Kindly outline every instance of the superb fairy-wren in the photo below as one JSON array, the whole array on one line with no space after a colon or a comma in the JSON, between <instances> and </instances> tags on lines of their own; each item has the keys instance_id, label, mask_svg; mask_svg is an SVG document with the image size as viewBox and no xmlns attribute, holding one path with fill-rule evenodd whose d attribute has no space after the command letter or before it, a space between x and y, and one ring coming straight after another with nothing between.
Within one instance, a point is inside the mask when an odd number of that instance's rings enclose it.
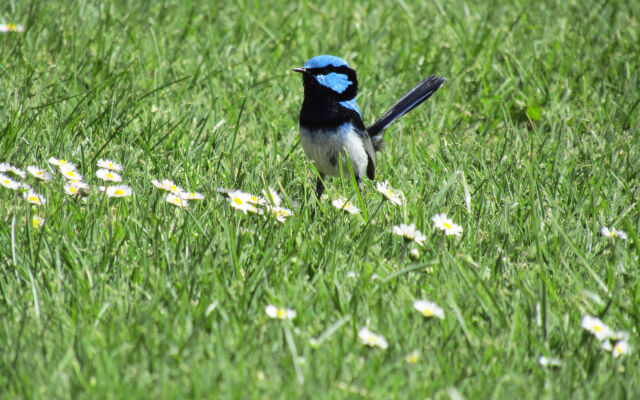
<instances>
[{"instance_id":1,"label":"superb fairy-wren","mask_svg":"<svg viewBox=\"0 0 640 400\"><path fill-rule=\"evenodd\" d=\"M365 127L356 102L358 83L356 72L343 60L337 57L328 55L319 55L308 60L302 68L292 69L303 74L304 98L300 114L299 129L302 147L319 173L316 185L316 194L319 199L324 191L324 176L339 176L341 169L348 172L347 159L348 159L360 189L361 179L364 175L373 180L375 176L375 152L381 149L384 130L394 121L422 103L441 87L446 79L432 75L420 82L395 103L382 117L369 127Z\"/></svg>"}]
</instances>

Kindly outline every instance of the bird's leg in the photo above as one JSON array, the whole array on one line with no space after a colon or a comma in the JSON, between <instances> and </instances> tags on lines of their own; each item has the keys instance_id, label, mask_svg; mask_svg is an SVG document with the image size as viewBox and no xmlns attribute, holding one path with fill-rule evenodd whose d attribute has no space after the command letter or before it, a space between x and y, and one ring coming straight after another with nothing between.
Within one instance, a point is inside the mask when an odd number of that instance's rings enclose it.
<instances>
[{"instance_id":1,"label":"bird's leg","mask_svg":"<svg viewBox=\"0 0 640 400\"><path fill-rule=\"evenodd\" d=\"M324 175L322 174L321 173L319 177L317 177L316 186L316 196L319 201L325 189L324 182L323 184Z\"/></svg>"},{"instance_id":2,"label":"bird's leg","mask_svg":"<svg viewBox=\"0 0 640 400\"><path fill-rule=\"evenodd\" d=\"M362 196L362 181L360 177L358 176L357 175L356 180L357 186L361 196Z\"/></svg>"}]
</instances>

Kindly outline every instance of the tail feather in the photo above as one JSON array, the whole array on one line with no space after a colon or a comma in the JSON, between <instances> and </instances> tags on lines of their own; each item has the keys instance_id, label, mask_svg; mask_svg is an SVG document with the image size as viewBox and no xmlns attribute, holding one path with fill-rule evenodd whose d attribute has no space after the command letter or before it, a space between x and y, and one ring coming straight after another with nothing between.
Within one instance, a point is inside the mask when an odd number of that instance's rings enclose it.
<instances>
[{"instance_id":1,"label":"tail feather","mask_svg":"<svg viewBox=\"0 0 640 400\"><path fill-rule=\"evenodd\" d=\"M418 84L394 104L386 113L367 129L369 135L375 150L379 150L382 146L383 132L391 123L416 107L426 100L442 86L447 79L431 75Z\"/></svg>"}]
</instances>

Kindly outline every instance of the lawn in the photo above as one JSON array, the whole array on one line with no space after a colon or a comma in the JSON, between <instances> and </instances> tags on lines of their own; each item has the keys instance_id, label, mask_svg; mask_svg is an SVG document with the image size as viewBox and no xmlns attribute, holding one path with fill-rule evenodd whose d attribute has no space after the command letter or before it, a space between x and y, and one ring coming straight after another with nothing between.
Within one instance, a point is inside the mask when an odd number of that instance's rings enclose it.
<instances>
[{"instance_id":1,"label":"lawn","mask_svg":"<svg viewBox=\"0 0 640 400\"><path fill-rule=\"evenodd\" d=\"M8 399L303 398L441 399L640 398L640 50L640 8L624 0L575 2L421 1L323 2L87 1L7 1L0 4L0 24L16 23L16 31L0 33L0 161L21 169L38 166L49 181L3 172L13 182L30 185L47 202L31 205L19 189L0 186L0 397ZM303 92L300 76L291 70L319 53L343 57L359 73L359 107L368 125L420 79L435 73L448 81L429 101L387 128L384 150L377 156L377 182L366 181L360 198L351 179L329 179L325 198L315 198L315 174L300 145L297 130ZM255 206L265 214L232 208L226 188L259 195L270 187L293 214L280 222L266 205ZM103 158L122 164L121 181L133 190L131 196L109 197L97 165ZM167 180L205 197L180 208L167 201L168 192L155 187L151 180ZM66 194L64 169L47 162L52 157L76 164L89 194ZM445 235L431 219L442 212L463 228L461 236ZM406 197L400 206L387 201L375 188L383 180ZM400 224L415 224L425 242L406 241L392 230ZM429 300L443 309L443 318L424 316L413 307L416 300ZM384 338L388 346L366 346L359 336L363 327ZM331 206L339 196L347 199L362 212L352 215ZM619 234L602 235L601 228L620 230ZM269 305L296 311L294 317Z\"/></svg>"}]
</instances>

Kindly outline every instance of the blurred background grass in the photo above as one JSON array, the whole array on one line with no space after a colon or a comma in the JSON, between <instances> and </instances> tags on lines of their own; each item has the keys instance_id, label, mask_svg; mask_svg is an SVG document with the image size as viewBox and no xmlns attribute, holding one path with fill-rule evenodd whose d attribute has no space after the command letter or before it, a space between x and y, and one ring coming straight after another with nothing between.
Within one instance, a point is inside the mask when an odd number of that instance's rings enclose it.
<instances>
[{"instance_id":1,"label":"blurred background grass","mask_svg":"<svg viewBox=\"0 0 640 400\"><path fill-rule=\"evenodd\" d=\"M167 2L6 1L0 8L0 21L24 24L25 32L0 35L0 162L44 167L49 156L70 158L93 185L97 159L112 158L125 165L124 177L137 194L130 200L113 201L96 192L83 201L66 198L59 181L36 186L49 200L45 207L33 210L13 192L0 189L0 371L0 390L6 398L220 398L354 398L452 397L453 389L466 398L635 398L639 394L637 353L615 360L579 327L583 313L599 315L614 328L630 331L632 348L638 346L638 200L639 8L628 2L358 2ZM343 215L313 197L312 171L297 141L297 118L302 97L301 81L289 69L321 53L341 56L357 70L360 83L359 105L366 123L372 123L393 101L429 73L445 76L449 81L430 101L389 128L378 162L379 177L407 194L406 207L381 206L372 184L367 184L363 200L374 220ZM287 205L299 204L287 225L232 212L213 188L229 187L257 193L269 185L285 195ZM165 177L208 196L205 202L180 212L164 202L148 180ZM415 222L428 238L419 260L408 258L408 247L390 233L391 225ZM444 240L432 227L430 217L444 211L465 228L461 240ZM415 298L430 298L445 308L445 321L424 321L410 306ZM356 331L366 323L391 343L386 351L366 349L357 342ZM267 322L263 307L270 303L295 308L299 316L290 324ZM630 236L626 242L609 242L597 234L604 225L624 229ZM540 353L565 360L561 369L544 369L537 364ZM337 321L343 322L318 348L309 343ZM335 179L329 185L329 197L354 194ZM417 365L407 365L404 357L415 348L423 355ZM35 212L47 219L39 231L28 223Z\"/></svg>"}]
</instances>

